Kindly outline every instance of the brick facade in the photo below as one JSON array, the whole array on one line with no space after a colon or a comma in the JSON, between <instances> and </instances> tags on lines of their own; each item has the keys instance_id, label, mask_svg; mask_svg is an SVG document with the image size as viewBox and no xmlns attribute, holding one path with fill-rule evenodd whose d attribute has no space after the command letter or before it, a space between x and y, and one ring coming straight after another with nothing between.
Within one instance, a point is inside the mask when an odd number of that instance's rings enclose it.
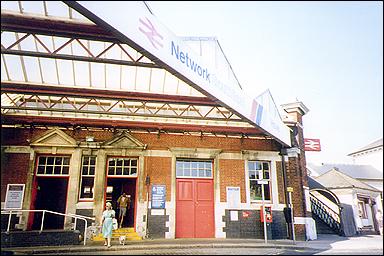
<instances>
[{"instance_id":1,"label":"brick facade","mask_svg":"<svg viewBox=\"0 0 384 256\"><path fill-rule=\"evenodd\" d=\"M279 198L278 196L279 203L284 204L285 202L285 195L284 182L283 178L282 163L281 161L276 161L276 172L277 176L278 190Z\"/></svg>"},{"instance_id":2,"label":"brick facade","mask_svg":"<svg viewBox=\"0 0 384 256\"><path fill-rule=\"evenodd\" d=\"M175 189L172 184L173 161L178 157L171 151L175 148L187 149L193 152L197 149L205 150L218 150L219 154L228 154L232 155L227 159L221 157L214 161L214 172L219 172L218 181L219 197L216 202L226 203L226 186L240 187L242 204L247 203L246 173L245 168L248 155L244 156L242 152L269 152L275 155L273 159L266 157L258 158L259 153L255 153L251 158L270 161L276 166L276 176L277 190L278 199L271 198L274 205L284 204L284 184L281 164L278 160L279 144L272 140L255 139L226 136L199 136L183 134L173 134L141 132L130 132L135 139L146 145L145 150L134 151L128 156L141 157L142 161L139 165L139 170L142 166L142 174L137 176L138 203L145 205L146 197L145 177L149 175L151 179L151 184L166 184L166 201L170 202ZM33 141L47 133L47 129L3 129L3 146L28 146L30 141ZM112 140L118 133L107 130L80 130L62 129L64 133L78 142L84 142L87 136L93 136L96 143ZM171 231L168 223L175 217L170 216L167 209L162 216L149 214L148 224L152 238L166 237L166 233ZM228 233L226 237L259 237L260 227L249 227L245 218L242 222L242 226L238 228L232 228L238 224L228 223L227 209L224 215L215 217L223 220L228 227L221 230ZM26 179L20 177L26 177L29 168L28 161L29 154L13 154L3 163L16 169L24 175L14 177L18 183L26 183ZM274 210L274 222L268 227L272 238L280 239L284 237L286 233L284 216L281 211ZM295 192L300 189L300 181L297 161L293 159L287 162L287 173ZM89 210L88 216L93 212L93 216L100 216L103 205L101 196L95 196L94 210ZM111 155L105 150L112 150L113 155L121 156L121 149L115 150L111 149L93 149L86 154L104 154L105 159ZM254 213L256 220L259 216L259 208L255 204L253 209L248 209ZM145 222L145 211L141 210L136 218ZM296 200L294 204L298 212L303 211L302 206ZM71 204L67 210L74 207L74 213L81 211ZM100 177L96 183L102 185L105 179ZM73 195L71 200L76 204L78 195ZM76 188L71 187L70 193L77 192ZM5 185L10 182L10 178L3 181ZM75 157L81 159L81 151ZM208 154L208 158L214 160L214 156ZM105 163L105 160L98 160L98 163ZM15 167L19 162L24 164ZM241 232L236 235L235 230ZM9 154L1 154L5 157ZM104 190L102 186L99 190ZM190 154L194 156L199 154Z\"/></svg>"},{"instance_id":3,"label":"brick facade","mask_svg":"<svg viewBox=\"0 0 384 256\"><path fill-rule=\"evenodd\" d=\"M245 163L244 160L230 160L222 159L219 161L220 175L220 202L227 202L226 193L226 187L231 186L240 187L241 195L241 202L244 203L246 202L245 185L245 174L244 167Z\"/></svg>"},{"instance_id":4,"label":"brick facade","mask_svg":"<svg viewBox=\"0 0 384 256\"><path fill-rule=\"evenodd\" d=\"M172 160L171 158L163 157L145 157L144 168L144 177L149 174L151 184L162 184L166 185L166 201L170 201L171 199L171 168ZM144 198L147 192L147 189L146 188L142 191L142 195Z\"/></svg>"},{"instance_id":5,"label":"brick facade","mask_svg":"<svg viewBox=\"0 0 384 256\"><path fill-rule=\"evenodd\" d=\"M7 188L7 184L26 184L28 176L29 162L29 154L24 153L12 154L2 153L1 156L1 201L4 202L5 200L6 192Z\"/></svg>"}]
</instances>

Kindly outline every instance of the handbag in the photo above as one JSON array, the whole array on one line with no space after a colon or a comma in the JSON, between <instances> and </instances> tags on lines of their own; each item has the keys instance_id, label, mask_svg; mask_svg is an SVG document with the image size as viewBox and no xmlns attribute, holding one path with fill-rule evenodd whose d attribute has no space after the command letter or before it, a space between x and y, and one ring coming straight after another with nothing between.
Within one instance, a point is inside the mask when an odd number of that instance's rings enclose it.
<instances>
[{"instance_id":1,"label":"handbag","mask_svg":"<svg viewBox=\"0 0 384 256\"><path fill-rule=\"evenodd\" d=\"M117 230L118 229L118 225L117 220L118 219L114 218L112 220L112 228L113 230Z\"/></svg>"}]
</instances>

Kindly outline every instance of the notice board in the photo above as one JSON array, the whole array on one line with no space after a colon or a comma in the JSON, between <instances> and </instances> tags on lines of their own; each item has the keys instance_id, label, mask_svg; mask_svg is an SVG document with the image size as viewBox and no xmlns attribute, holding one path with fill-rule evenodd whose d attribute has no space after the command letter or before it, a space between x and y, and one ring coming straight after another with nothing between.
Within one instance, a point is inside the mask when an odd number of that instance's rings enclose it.
<instances>
[{"instance_id":1,"label":"notice board","mask_svg":"<svg viewBox=\"0 0 384 256\"><path fill-rule=\"evenodd\" d=\"M24 194L25 184L7 184L7 189L6 193L5 204L4 208L7 209L22 209L23 201Z\"/></svg>"},{"instance_id":2,"label":"notice board","mask_svg":"<svg viewBox=\"0 0 384 256\"><path fill-rule=\"evenodd\" d=\"M228 208L232 209L241 207L240 206L240 201L241 203L240 196L240 187L226 187L227 197L227 204Z\"/></svg>"},{"instance_id":3,"label":"notice board","mask_svg":"<svg viewBox=\"0 0 384 256\"><path fill-rule=\"evenodd\" d=\"M152 185L151 196L151 208L154 209L164 209L165 207L166 185Z\"/></svg>"}]
</instances>

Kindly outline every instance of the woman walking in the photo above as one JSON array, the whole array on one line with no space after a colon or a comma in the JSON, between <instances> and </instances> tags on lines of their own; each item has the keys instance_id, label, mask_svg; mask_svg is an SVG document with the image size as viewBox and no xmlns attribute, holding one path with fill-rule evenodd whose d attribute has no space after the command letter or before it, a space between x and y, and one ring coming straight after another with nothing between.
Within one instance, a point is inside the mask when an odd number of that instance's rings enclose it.
<instances>
[{"instance_id":1,"label":"woman walking","mask_svg":"<svg viewBox=\"0 0 384 256\"><path fill-rule=\"evenodd\" d=\"M109 202L107 202L106 205L106 209L103 213L102 218L102 233L105 240L105 241L104 245L110 247L111 247L111 243L113 224L113 218L115 218L115 212L112 208L112 204Z\"/></svg>"}]
</instances>

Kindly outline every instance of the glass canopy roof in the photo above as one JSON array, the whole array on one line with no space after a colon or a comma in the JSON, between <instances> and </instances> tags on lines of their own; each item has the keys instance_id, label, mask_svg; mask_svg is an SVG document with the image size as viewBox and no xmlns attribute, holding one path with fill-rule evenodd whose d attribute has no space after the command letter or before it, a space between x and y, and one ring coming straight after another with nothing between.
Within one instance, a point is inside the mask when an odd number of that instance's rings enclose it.
<instances>
[{"instance_id":1,"label":"glass canopy roof","mask_svg":"<svg viewBox=\"0 0 384 256\"><path fill-rule=\"evenodd\" d=\"M146 128L161 129L188 130L232 133L268 137L265 133L214 100L208 97L172 74L127 44L121 42L106 30L101 28L71 8L61 1L2 1L1 10L1 102L2 124L38 123L61 124L66 123L82 125L110 125L111 119L117 127L139 127L144 124Z\"/></svg>"}]
</instances>

